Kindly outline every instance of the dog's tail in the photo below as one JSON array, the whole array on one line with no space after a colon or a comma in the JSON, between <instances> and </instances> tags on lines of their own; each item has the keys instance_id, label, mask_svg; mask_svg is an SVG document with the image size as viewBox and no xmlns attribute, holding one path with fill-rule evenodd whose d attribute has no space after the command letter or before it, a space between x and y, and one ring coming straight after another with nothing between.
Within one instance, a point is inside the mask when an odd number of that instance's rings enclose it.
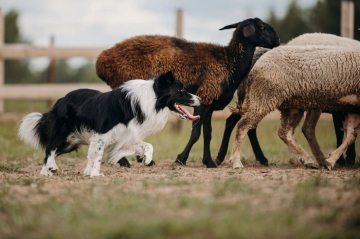
<instances>
[{"instance_id":1,"label":"dog's tail","mask_svg":"<svg viewBox=\"0 0 360 239\"><path fill-rule=\"evenodd\" d=\"M43 116L43 114L35 112L27 115L19 122L19 126L18 137L26 143L37 149L41 148L45 145L43 145L40 139L39 127L39 123L41 119Z\"/></svg>"}]
</instances>

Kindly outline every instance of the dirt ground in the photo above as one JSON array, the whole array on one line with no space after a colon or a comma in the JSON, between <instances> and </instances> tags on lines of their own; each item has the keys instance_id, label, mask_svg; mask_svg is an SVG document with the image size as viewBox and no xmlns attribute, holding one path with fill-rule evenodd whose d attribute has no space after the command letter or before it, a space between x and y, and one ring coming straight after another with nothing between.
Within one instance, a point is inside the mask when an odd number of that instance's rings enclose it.
<instances>
[{"instance_id":1,"label":"dirt ground","mask_svg":"<svg viewBox=\"0 0 360 239\"><path fill-rule=\"evenodd\" d=\"M130 218L121 220L130 221L135 228L143 228L134 222L157 218L161 221L176 225L182 220L198 222L199 216L203 214L220 219L235 217L233 224L246 214L249 219L248 228L257 227L262 219L253 219L267 214L270 221L266 221L264 231L259 228L255 238L263 238L270 233L276 237L293 238L301 238L307 235L305 228L311 228L316 225L309 238L316 238L328 235L349 238L359 237L360 229L360 168L351 169L345 168L332 171L302 169L285 164L266 167L246 161L244 170L233 170L228 161L216 169L207 169L199 162L189 162L187 166L180 167L172 165L173 160L158 160L155 167L147 167L133 161L131 169L103 164L101 170L106 176L93 178L81 176L86 162L69 161L65 164L59 163L61 171L48 178L39 175L42 166L30 166L17 169L13 172L0 172L1 195L0 220L3 219L7 227L0 229L0 235L11 238L20 238L26 234L30 238L41 238L49 235L44 227L43 223L23 222L19 224L4 207L24 205L31 208L44 207L54 207L54 202L62 209L56 209L61 212L64 204L90 203L93 207L85 206L83 210L95 211L101 215L104 209L94 205L87 195L97 196L100 202L110 200L115 203L122 199L123 195L133 195L125 200L127 207L131 201L145 199L153 203L145 208L150 211L139 217L137 210ZM184 229L190 238L231 238L235 236L249 236L248 232L227 232L227 226L219 226L217 221L213 226L214 231L208 234L209 229L197 228ZM93 234L83 233L77 238L113 237L107 233ZM120 230L114 234L124 236L124 238L143 238L143 234L126 233ZM164 234L161 230L151 238L165 238L170 235L177 236L178 231L168 231ZM74 234L56 230L51 232L51 237L60 238ZM58 216L50 211L42 215L56 222ZM208 212L210 205L223 210L218 216L212 212ZM65 223L62 227L67 231L69 226ZM126 215L128 207L122 210ZM27 216L27 207L23 216ZM273 225L279 220L279 225ZM37 230L28 230L33 227ZM255 220L252 225L250 220ZM136 208L142 207L136 204ZM83 221L77 222L82 225Z\"/></svg>"},{"instance_id":2,"label":"dirt ground","mask_svg":"<svg viewBox=\"0 0 360 239\"><path fill-rule=\"evenodd\" d=\"M30 148L18 139L16 122L0 122L0 238L181 238L360 238L360 158L357 157L355 166L350 168L337 168L332 171L295 168L288 163L288 153L285 145L276 134L279 124L277 120L261 122L257 131L261 146L270 163L270 167L265 167L254 161L254 157L249 141L245 142L242 154L243 170L233 170L228 160L217 169L206 169L201 162L203 147L202 140L195 144L188 159L187 166L176 167L172 164L176 156L183 148L190 134L189 125L185 124L182 132L173 132L170 124L161 132L147 139L154 147L155 166L147 167L132 160L132 168L121 168L117 165L102 164L101 171L106 176L94 178L84 177L82 173L86 164L87 147L82 148L77 152L60 156L56 161L61 170L50 177L44 177L40 175L44 153ZM332 121L321 121L317 128L317 135L325 154L333 152L335 144ZM213 136L211 148L214 158L220 144L224 126L223 120L213 120ZM301 145L310 153L305 140L299 129L295 134ZM358 155L360 151L359 139L355 145Z\"/></svg>"}]
</instances>

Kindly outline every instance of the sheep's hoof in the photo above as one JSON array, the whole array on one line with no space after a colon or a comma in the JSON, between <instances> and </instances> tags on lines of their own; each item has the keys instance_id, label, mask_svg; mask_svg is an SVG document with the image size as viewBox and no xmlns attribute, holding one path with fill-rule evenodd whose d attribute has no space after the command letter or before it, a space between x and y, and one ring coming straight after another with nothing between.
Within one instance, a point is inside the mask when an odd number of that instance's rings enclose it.
<instances>
[{"instance_id":1,"label":"sheep's hoof","mask_svg":"<svg viewBox=\"0 0 360 239\"><path fill-rule=\"evenodd\" d=\"M261 165L265 166L269 166L269 164L267 158L256 158L256 161L259 161Z\"/></svg>"},{"instance_id":2,"label":"sheep's hoof","mask_svg":"<svg viewBox=\"0 0 360 239\"><path fill-rule=\"evenodd\" d=\"M305 167L309 169L319 169L319 167L313 163L307 163L306 165L305 163Z\"/></svg>"},{"instance_id":3,"label":"sheep's hoof","mask_svg":"<svg viewBox=\"0 0 360 239\"><path fill-rule=\"evenodd\" d=\"M342 154L337 161L336 163L337 165L343 167L341 166L345 166L345 162L346 163L344 158Z\"/></svg>"},{"instance_id":4,"label":"sheep's hoof","mask_svg":"<svg viewBox=\"0 0 360 239\"><path fill-rule=\"evenodd\" d=\"M212 161L208 161L206 164L206 167L209 168L217 168L217 165L211 160Z\"/></svg>"},{"instance_id":5,"label":"sheep's hoof","mask_svg":"<svg viewBox=\"0 0 360 239\"><path fill-rule=\"evenodd\" d=\"M218 167L222 162L224 161L222 161L217 158L215 159L215 163Z\"/></svg>"},{"instance_id":6,"label":"sheep's hoof","mask_svg":"<svg viewBox=\"0 0 360 239\"><path fill-rule=\"evenodd\" d=\"M333 166L331 165L332 164L327 161L324 161L324 165L325 169L326 169L330 171L332 170Z\"/></svg>"},{"instance_id":7,"label":"sheep's hoof","mask_svg":"<svg viewBox=\"0 0 360 239\"><path fill-rule=\"evenodd\" d=\"M151 166L156 165L154 161L151 161L147 166L146 164L147 167Z\"/></svg>"},{"instance_id":8,"label":"sheep's hoof","mask_svg":"<svg viewBox=\"0 0 360 239\"><path fill-rule=\"evenodd\" d=\"M122 158L117 162L120 166L121 167L125 167L130 168L131 167L129 161L124 157Z\"/></svg>"},{"instance_id":9,"label":"sheep's hoof","mask_svg":"<svg viewBox=\"0 0 360 239\"><path fill-rule=\"evenodd\" d=\"M186 162L183 162L178 159L176 159L174 163L174 165L179 166L186 166Z\"/></svg>"},{"instance_id":10,"label":"sheep's hoof","mask_svg":"<svg viewBox=\"0 0 360 239\"><path fill-rule=\"evenodd\" d=\"M233 165L233 169L239 169L244 167L242 163L239 161L234 161Z\"/></svg>"}]
</instances>

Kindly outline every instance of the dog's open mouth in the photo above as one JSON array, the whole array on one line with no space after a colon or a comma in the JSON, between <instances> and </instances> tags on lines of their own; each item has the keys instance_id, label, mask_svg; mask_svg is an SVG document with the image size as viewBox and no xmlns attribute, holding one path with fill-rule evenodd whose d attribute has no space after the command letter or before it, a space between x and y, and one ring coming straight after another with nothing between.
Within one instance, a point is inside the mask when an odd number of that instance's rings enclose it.
<instances>
[{"instance_id":1,"label":"dog's open mouth","mask_svg":"<svg viewBox=\"0 0 360 239\"><path fill-rule=\"evenodd\" d=\"M182 107L177 103L175 103L174 106L178 112L179 114L179 118L183 120L187 120L187 119L191 121L194 121L200 118L200 116L199 115L195 116L194 116L185 109Z\"/></svg>"}]
</instances>

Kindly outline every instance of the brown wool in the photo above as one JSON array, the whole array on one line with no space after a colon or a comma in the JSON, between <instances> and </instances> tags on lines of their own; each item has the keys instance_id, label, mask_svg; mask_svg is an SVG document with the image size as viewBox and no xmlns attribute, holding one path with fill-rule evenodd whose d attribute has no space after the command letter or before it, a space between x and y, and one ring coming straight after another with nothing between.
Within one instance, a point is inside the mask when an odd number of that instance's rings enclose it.
<instances>
[{"instance_id":1,"label":"brown wool","mask_svg":"<svg viewBox=\"0 0 360 239\"><path fill-rule=\"evenodd\" d=\"M243 50L242 45L236 45L236 33L228 46L221 46L213 44L189 42L183 39L172 37L156 35L152 36L139 36L127 39L111 48L102 52L98 58L96 64L96 71L99 77L106 80L107 84L113 89L119 87L125 82L132 79L148 79L155 75L161 74L168 71L172 71L175 77L184 84L185 88L196 85L198 88L196 95L202 98L202 104L208 105L219 98L221 94L221 83L227 83L231 75L234 71L235 63L240 60Z\"/></svg>"}]
</instances>

